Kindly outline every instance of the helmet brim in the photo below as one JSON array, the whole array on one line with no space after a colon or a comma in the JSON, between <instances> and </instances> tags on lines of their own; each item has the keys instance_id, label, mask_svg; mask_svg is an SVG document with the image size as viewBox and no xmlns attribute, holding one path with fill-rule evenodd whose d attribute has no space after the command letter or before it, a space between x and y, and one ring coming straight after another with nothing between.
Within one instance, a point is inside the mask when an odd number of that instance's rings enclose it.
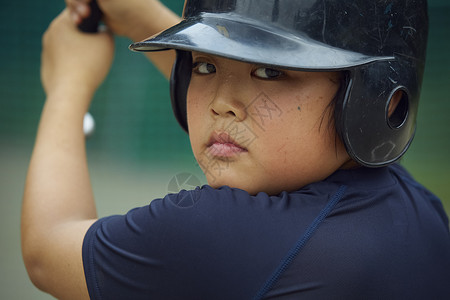
<instances>
[{"instance_id":1,"label":"helmet brim","mask_svg":"<svg viewBox=\"0 0 450 300\"><path fill-rule=\"evenodd\" d=\"M377 61L395 59L391 57L369 56L363 54L333 47L279 27L267 27L263 24L251 20L245 19L238 15L231 13L214 14L210 13L204 13L196 17L183 20L178 24L162 32L143 41L134 43L128 47L132 50L146 52L173 49L188 51L195 51L219 56L244 62L297 70L343 70Z\"/></svg>"}]
</instances>

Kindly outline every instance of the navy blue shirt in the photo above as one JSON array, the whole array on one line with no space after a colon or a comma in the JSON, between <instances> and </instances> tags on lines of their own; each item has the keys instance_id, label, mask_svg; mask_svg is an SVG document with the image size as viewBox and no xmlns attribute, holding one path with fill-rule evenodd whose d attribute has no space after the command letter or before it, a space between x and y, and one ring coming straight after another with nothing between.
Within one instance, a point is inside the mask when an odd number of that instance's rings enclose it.
<instances>
[{"instance_id":1,"label":"navy blue shirt","mask_svg":"<svg viewBox=\"0 0 450 300\"><path fill-rule=\"evenodd\" d=\"M448 219L439 200L410 177L406 171L397 165L375 169L361 168L353 170L339 170L324 181L311 184L297 191L270 197L262 192L254 197L242 190L225 187L217 189L206 186L190 191L183 191L152 201L150 205L134 209L122 216L112 216L98 220L87 232L83 246L83 261L87 285L91 299L228 299L450 299L450 237Z\"/></svg>"}]
</instances>

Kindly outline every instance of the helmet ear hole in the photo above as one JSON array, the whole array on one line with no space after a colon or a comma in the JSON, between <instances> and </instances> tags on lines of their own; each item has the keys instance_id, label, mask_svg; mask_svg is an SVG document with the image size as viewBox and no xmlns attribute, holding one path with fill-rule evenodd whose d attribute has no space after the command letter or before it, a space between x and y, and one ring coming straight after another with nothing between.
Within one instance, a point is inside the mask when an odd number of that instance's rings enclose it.
<instances>
[{"instance_id":1,"label":"helmet ear hole","mask_svg":"<svg viewBox=\"0 0 450 300\"><path fill-rule=\"evenodd\" d=\"M402 127L405 123L408 117L409 107L409 99L408 94L404 88L400 87L393 92L388 102L386 111L388 124L393 129L398 129Z\"/></svg>"}]
</instances>

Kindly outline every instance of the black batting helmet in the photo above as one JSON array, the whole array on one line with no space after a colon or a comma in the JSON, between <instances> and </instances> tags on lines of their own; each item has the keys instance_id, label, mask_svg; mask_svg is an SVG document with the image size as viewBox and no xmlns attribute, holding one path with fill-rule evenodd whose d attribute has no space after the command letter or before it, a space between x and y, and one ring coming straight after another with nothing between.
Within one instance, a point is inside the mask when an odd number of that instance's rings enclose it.
<instances>
[{"instance_id":1,"label":"black batting helmet","mask_svg":"<svg viewBox=\"0 0 450 300\"><path fill-rule=\"evenodd\" d=\"M350 156L362 165L373 167L386 165L399 159L406 151L414 136L419 97L424 67L428 29L427 0L293 0L186 0L183 15L183 20L178 24L144 41L132 44L130 48L137 51L177 50L177 57L172 74L171 83L172 106L178 122L187 132L186 97L192 69L190 51L197 51L250 63L286 69L306 71L345 71L347 80L337 99L335 118L336 129ZM388 109L392 96L400 90L403 96L394 113L389 116Z\"/></svg>"}]
</instances>

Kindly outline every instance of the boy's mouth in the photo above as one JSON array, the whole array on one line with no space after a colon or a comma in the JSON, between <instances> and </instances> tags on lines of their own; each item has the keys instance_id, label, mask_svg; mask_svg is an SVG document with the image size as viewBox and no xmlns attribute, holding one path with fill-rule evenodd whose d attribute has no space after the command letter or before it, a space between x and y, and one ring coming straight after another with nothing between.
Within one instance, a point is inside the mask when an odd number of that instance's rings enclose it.
<instances>
[{"instance_id":1,"label":"boy's mouth","mask_svg":"<svg viewBox=\"0 0 450 300\"><path fill-rule=\"evenodd\" d=\"M218 157L227 158L232 157L241 153L248 152L248 150L237 143L228 133L224 132L214 132L211 136L207 145L208 153L210 155Z\"/></svg>"}]
</instances>

